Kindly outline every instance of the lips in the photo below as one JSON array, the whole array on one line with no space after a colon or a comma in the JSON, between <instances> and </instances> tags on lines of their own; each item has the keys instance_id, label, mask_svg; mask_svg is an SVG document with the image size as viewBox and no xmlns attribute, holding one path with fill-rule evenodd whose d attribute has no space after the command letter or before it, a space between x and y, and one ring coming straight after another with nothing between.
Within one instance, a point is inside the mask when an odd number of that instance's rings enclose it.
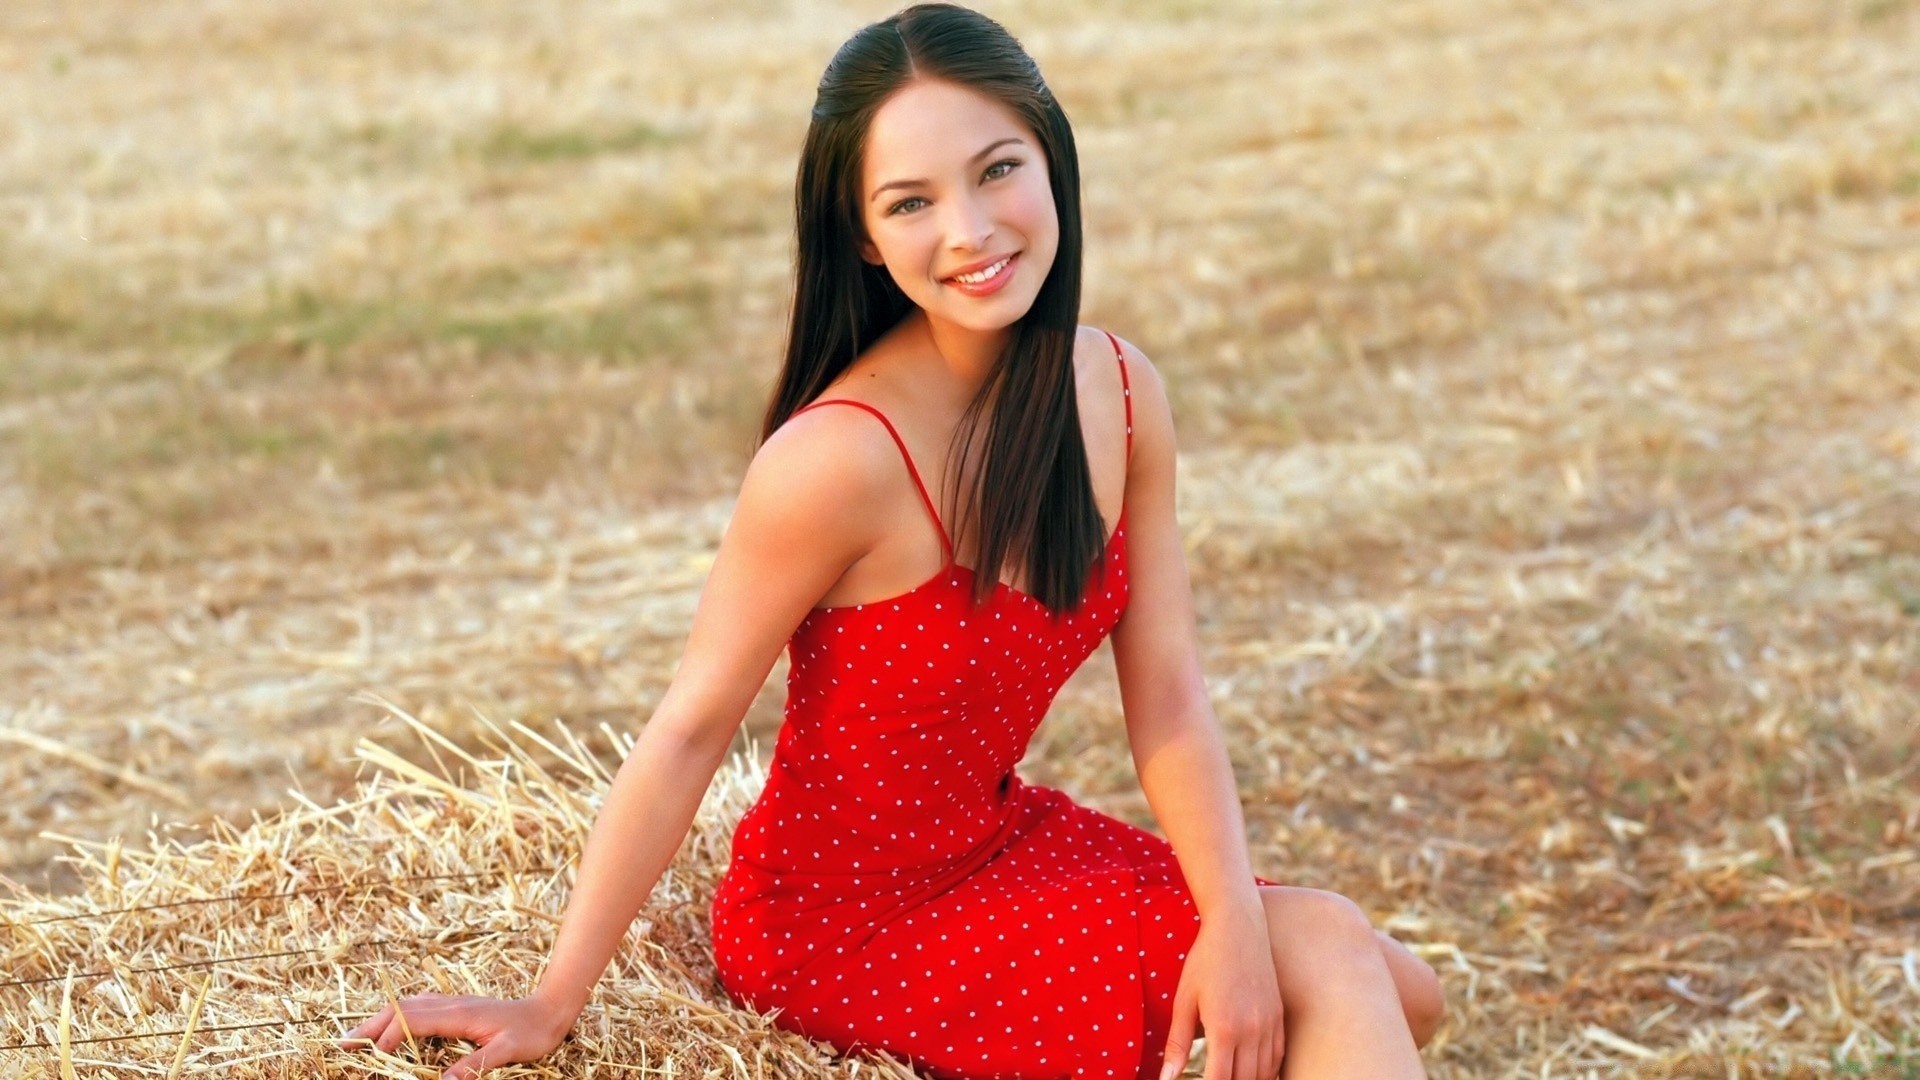
<instances>
[{"instance_id":1,"label":"lips","mask_svg":"<svg viewBox=\"0 0 1920 1080\"><path fill-rule=\"evenodd\" d=\"M1021 268L1022 253L1017 252L1000 258L1005 264L993 276L982 281L970 284L955 277L944 280L945 286L971 298L988 298L1004 290L1015 277ZM991 262L986 265L990 268L996 264Z\"/></svg>"},{"instance_id":2,"label":"lips","mask_svg":"<svg viewBox=\"0 0 1920 1080\"><path fill-rule=\"evenodd\" d=\"M989 267L1003 260L1018 254L1018 252L1011 252L989 257L972 264L961 267L941 280L951 282L961 275L976 273Z\"/></svg>"}]
</instances>

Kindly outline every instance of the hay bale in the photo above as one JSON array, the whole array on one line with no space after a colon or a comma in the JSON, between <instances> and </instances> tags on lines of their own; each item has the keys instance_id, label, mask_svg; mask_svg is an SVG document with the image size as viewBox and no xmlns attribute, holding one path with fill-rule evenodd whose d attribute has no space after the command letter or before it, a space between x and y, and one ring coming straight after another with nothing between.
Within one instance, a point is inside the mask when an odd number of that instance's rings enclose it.
<instances>
[{"instance_id":1,"label":"hay bale","mask_svg":"<svg viewBox=\"0 0 1920 1080\"><path fill-rule=\"evenodd\" d=\"M593 753L561 722L552 741L516 723L510 733L488 722L490 759L477 759L396 709L442 764L435 772L364 739L356 755L374 770L348 798L325 808L306 800L242 829L220 821L209 838L188 844L153 836L150 854L66 837L83 889L72 895L45 898L18 887L0 903L8 972L0 993L0 1076L218 1073L239 1080L340 1075L420 1076L422 1064L443 1069L473 1047L440 1039L387 1054L337 1049L335 1041L389 998L432 992L518 997L532 991L553 943L584 839L611 781ZM615 1064L672 1075L772 1078L873 1075L912 1078L912 1071L884 1055L845 1058L732 1004L717 979L707 923L708 904L729 857L732 829L763 783L756 751L720 768L689 834L601 979L568 1040L550 1058L488 1075L577 1077ZM634 740L601 726L611 750L624 757Z\"/></svg>"}]
</instances>

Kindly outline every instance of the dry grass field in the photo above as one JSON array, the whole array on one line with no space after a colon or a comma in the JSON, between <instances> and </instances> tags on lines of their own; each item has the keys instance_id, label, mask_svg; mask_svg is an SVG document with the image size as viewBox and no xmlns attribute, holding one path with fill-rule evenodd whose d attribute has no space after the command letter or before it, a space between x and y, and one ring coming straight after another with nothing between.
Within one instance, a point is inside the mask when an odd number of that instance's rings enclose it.
<instances>
[{"instance_id":1,"label":"dry grass field","mask_svg":"<svg viewBox=\"0 0 1920 1080\"><path fill-rule=\"evenodd\" d=\"M1434 1077L1920 1075L1920 4L1910 0L1102 0L986 3L1035 53L1076 126L1086 187L1086 321L1139 343L1168 377L1182 445L1180 498L1206 666L1262 875L1345 892L1439 968L1452 1012L1426 1057ZM573 857L603 775L667 684L776 368L791 278L791 179L815 79L840 39L898 5L809 0L272 4L19 0L0 6L0 762L0 855L9 975L1 1010L0 1076L187 1072L305 1077L350 1066L313 1048L346 1025L233 1026L370 1010L382 987L524 993L539 970L566 879L481 888L427 883L331 907L80 917L110 907L413 873L510 872ZM610 1060L686 1075L853 1075L721 1010L698 914L730 823L758 782L748 764L724 776L641 940L615 966L561 1076ZM1147 826L1105 651L1069 683L1020 771ZM66 974L386 935L435 938L425 962L397 951L292 968L272 959L60 982ZM517 720L521 765L431 773ZM783 663L750 712L741 746L769 747L782 707ZM233 1029L120 1043L84 1039L198 1025Z\"/></svg>"}]
</instances>

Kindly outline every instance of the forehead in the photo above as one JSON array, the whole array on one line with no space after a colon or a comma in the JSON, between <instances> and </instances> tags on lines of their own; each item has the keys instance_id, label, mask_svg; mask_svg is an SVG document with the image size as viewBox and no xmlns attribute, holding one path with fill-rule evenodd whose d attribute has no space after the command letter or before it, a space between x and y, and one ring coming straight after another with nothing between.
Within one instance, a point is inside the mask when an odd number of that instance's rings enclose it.
<instances>
[{"instance_id":1,"label":"forehead","mask_svg":"<svg viewBox=\"0 0 1920 1080\"><path fill-rule=\"evenodd\" d=\"M1034 145L1033 135L1016 113L1006 105L973 89L938 80L918 79L902 87L876 111L867 135L863 167L866 188L895 179L932 178L961 168L982 148L1002 137L1020 137Z\"/></svg>"}]
</instances>

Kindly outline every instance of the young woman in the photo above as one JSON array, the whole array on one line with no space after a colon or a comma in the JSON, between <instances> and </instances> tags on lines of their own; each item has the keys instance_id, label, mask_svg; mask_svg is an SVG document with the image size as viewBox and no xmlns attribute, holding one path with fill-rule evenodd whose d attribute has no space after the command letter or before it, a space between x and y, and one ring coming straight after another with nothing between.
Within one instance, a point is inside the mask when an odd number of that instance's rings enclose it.
<instances>
[{"instance_id":1,"label":"young woman","mask_svg":"<svg viewBox=\"0 0 1920 1080\"><path fill-rule=\"evenodd\" d=\"M399 1003L411 1032L482 1044L444 1075L465 1080L487 1065L536 1060L558 1045L684 836L749 704L783 649L791 654L786 713L763 794L741 820L711 914L718 973L731 996L841 1050L884 1048L933 1078L1150 1077L1184 1067L1194 1037L1208 1038L1207 1080L1425 1076L1417 1055L1443 1010L1436 974L1337 893L1279 885L1251 873L1230 765L1205 693L1174 496L1175 436L1163 382L1144 354L1109 334L1078 325L1082 243L1076 149L1067 120L1030 58L998 24L961 6L922 3L860 31L837 52L820 83L797 177L798 278L784 369L670 688L618 775L589 838L554 953L536 991L516 1001L425 994ZM1140 784L1171 842L1023 780L1013 770L1060 684L1110 636ZM392 1050L403 1035L390 1006L348 1034Z\"/></svg>"}]
</instances>

